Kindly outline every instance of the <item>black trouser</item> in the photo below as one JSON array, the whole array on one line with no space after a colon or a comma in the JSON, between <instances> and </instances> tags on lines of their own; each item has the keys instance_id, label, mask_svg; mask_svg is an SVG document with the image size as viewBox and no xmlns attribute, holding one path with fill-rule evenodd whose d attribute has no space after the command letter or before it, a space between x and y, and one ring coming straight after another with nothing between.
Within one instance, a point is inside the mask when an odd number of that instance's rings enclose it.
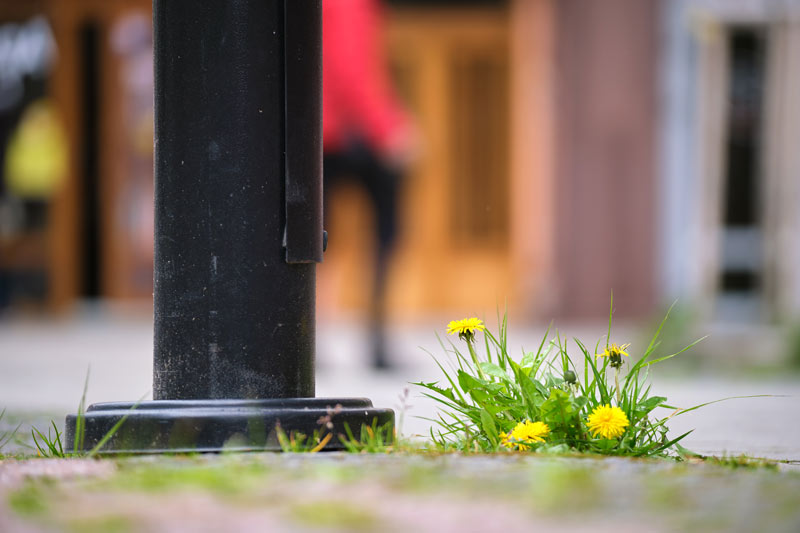
<instances>
[{"instance_id":1,"label":"black trouser","mask_svg":"<svg viewBox=\"0 0 800 533\"><path fill-rule=\"evenodd\" d=\"M388 265L397 234L397 208L400 174L386 165L371 148L363 144L355 144L346 150L325 154L323 163L325 200L327 206L329 196L328 191L336 187L337 183L347 179L353 180L365 189L375 214L376 226L376 235L375 274L369 313L373 365L379 367L387 366L385 347L385 306Z\"/></svg>"}]
</instances>

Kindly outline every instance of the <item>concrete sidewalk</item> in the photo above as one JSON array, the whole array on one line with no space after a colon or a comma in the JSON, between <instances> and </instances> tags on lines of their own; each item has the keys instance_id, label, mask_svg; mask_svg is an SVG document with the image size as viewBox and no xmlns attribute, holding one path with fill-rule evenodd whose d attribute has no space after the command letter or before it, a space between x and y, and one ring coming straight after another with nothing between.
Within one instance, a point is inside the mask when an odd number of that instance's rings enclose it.
<instances>
[{"instance_id":1,"label":"concrete sidewalk","mask_svg":"<svg viewBox=\"0 0 800 533\"><path fill-rule=\"evenodd\" d=\"M87 368L91 367L87 403L137 399L150 390L152 366L152 319L147 316L124 316L96 311L59 321L10 320L0 323L0 407L17 416L41 414L62 421L66 412L74 412L80 399ZM668 397L671 404L686 407L730 396L770 394L778 397L733 400L712 405L675 419L670 424L672 436L696 428L684 442L687 447L701 453L749 455L800 461L800 426L796 421L800 406L800 381L796 376L756 380L700 377L668 378L655 375L654 393ZM443 331L445 322L396 326L390 333L392 350L399 365L395 371L378 373L368 369L365 331L357 322L323 322L318 325L317 397L363 396L371 398L376 406L396 408L402 410L402 432L407 435L426 435L436 411L436 403L421 396L418 388L408 384L415 381L441 381L443 376L425 349L440 357L441 352L435 333ZM530 350L537 346L545 330L513 329L509 344L515 352L523 346ZM580 328L576 335L593 342L605 333L604 326ZM406 408L402 408L400 398L408 388L410 393Z\"/></svg>"}]
</instances>

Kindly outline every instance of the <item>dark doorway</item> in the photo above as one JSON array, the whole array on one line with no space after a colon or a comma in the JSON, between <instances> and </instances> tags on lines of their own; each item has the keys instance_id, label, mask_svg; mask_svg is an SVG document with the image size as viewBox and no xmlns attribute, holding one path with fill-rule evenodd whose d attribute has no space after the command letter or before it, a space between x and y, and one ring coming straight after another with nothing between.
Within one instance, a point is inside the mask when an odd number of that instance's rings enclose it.
<instances>
[{"instance_id":1,"label":"dark doorway","mask_svg":"<svg viewBox=\"0 0 800 533\"><path fill-rule=\"evenodd\" d=\"M99 190L100 181L99 168L100 102L101 59L100 52L102 43L99 25L94 22L86 22L79 30L81 77L82 91L81 89L82 128L83 138L81 154L82 170L83 177L81 195L83 199L82 236L82 281L81 297L89 299L101 297L101 262L102 258L100 233Z\"/></svg>"}]
</instances>

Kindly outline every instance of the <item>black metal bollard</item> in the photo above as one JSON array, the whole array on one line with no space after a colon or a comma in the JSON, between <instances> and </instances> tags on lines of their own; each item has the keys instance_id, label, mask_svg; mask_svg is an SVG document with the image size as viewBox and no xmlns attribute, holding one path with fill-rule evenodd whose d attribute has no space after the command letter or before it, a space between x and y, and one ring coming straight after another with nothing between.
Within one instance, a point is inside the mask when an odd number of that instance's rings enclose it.
<instances>
[{"instance_id":1,"label":"black metal bollard","mask_svg":"<svg viewBox=\"0 0 800 533\"><path fill-rule=\"evenodd\" d=\"M153 402L102 404L91 405L83 417L67 416L66 444L71 447L77 430L81 430L79 449L91 450L125 417L101 449L106 453L278 449L276 423L286 432L341 434L346 423L355 432L364 424L393 425L394 413L387 409L374 409L368 399L314 399L315 263L321 261L323 249L321 157L321 0L154 0L156 193L155 200L155 325ZM331 438L326 449L342 448L337 438Z\"/></svg>"}]
</instances>

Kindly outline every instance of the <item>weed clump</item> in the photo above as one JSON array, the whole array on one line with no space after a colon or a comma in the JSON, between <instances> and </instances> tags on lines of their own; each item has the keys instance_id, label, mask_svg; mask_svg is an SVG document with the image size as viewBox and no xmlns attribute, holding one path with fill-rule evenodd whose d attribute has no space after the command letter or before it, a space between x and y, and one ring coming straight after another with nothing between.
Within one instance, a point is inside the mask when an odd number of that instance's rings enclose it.
<instances>
[{"instance_id":1,"label":"weed clump","mask_svg":"<svg viewBox=\"0 0 800 533\"><path fill-rule=\"evenodd\" d=\"M449 371L437 360L447 384L419 382L415 384L425 389L425 395L437 401L443 408L430 435L436 446L443 450L490 452L505 451L532 451L558 453L577 452L638 457L678 457L686 451L679 444L691 431L673 438L668 435L667 423L671 418L714 402L681 409L669 404L666 397L653 394L649 382L649 367L670 359L694 346L697 341L672 354L655 358L660 333L669 314L662 321L647 347L635 362L628 344L611 343L612 299L607 336L590 351L579 339L573 339L579 355L568 352L568 342L557 333L549 342L549 328L536 351L525 353L521 360L514 360L509 354L507 343L507 317L498 317L499 331L495 336L477 317L455 321L448 324L447 333L458 334L461 344L440 342L446 353L452 356L454 364ZM659 408L668 410L662 417L655 414Z\"/></svg>"}]
</instances>

